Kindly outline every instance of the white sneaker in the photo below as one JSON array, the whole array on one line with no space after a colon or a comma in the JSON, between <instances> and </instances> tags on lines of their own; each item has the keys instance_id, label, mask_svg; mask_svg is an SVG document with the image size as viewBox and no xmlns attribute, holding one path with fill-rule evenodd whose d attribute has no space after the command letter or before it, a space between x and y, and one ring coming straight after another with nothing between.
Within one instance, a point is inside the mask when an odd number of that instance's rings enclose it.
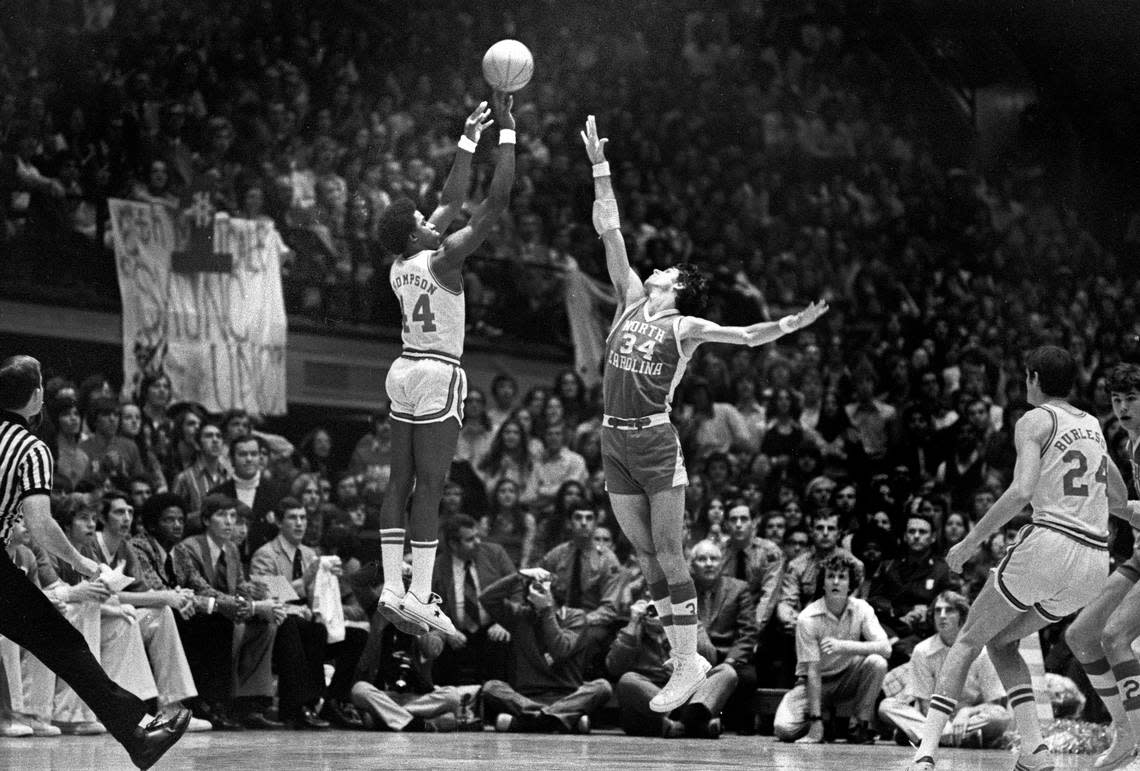
<instances>
[{"instance_id":1,"label":"white sneaker","mask_svg":"<svg viewBox=\"0 0 1140 771\"><path fill-rule=\"evenodd\" d=\"M665 686L650 702L650 707L654 712L669 713L689 700L704 680L711 666L705 659L696 653L686 658L676 657L673 672Z\"/></svg>"},{"instance_id":2,"label":"white sneaker","mask_svg":"<svg viewBox=\"0 0 1140 771\"><path fill-rule=\"evenodd\" d=\"M34 733L33 729L29 726L11 719L0 719L0 736L7 738L12 738L32 736Z\"/></svg>"},{"instance_id":3,"label":"white sneaker","mask_svg":"<svg viewBox=\"0 0 1140 771\"><path fill-rule=\"evenodd\" d=\"M407 616L404 609L405 600L410 594L400 595L388 587L384 587L379 598L377 609L382 615L400 631L415 636L419 636L427 632L429 627L426 622Z\"/></svg>"},{"instance_id":4,"label":"white sneaker","mask_svg":"<svg viewBox=\"0 0 1140 771\"><path fill-rule=\"evenodd\" d=\"M436 593L430 593L426 602L417 597L413 592L409 591L404 596L400 610L407 620L417 622L446 636L455 636L458 631L451 620L441 609L441 598Z\"/></svg>"},{"instance_id":5,"label":"white sneaker","mask_svg":"<svg viewBox=\"0 0 1140 771\"><path fill-rule=\"evenodd\" d=\"M1110 746L1096 758L1092 768L1108 771L1122 765L1132 759L1136 753L1136 745L1130 731L1122 731L1114 726L1113 735L1113 740Z\"/></svg>"},{"instance_id":6,"label":"white sneaker","mask_svg":"<svg viewBox=\"0 0 1140 771\"><path fill-rule=\"evenodd\" d=\"M60 736L62 732L59 727L36 719L25 716L21 716L18 721L32 729L33 733L32 735L38 737L53 737Z\"/></svg>"},{"instance_id":7,"label":"white sneaker","mask_svg":"<svg viewBox=\"0 0 1140 771\"><path fill-rule=\"evenodd\" d=\"M1055 771L1055 765L1053 762L1051 754L1046 745L1040 744L1031 754L1027 754L1023 751L1019 752L1017 760L1014 767L1014 771Z\"/></svg>"},{"instance_id":8,"label":"white sneaker","mask_svg":"<svg viewBox=\"0 0 1140 771\"><path fill-rule=\"evenodd\" d=\"M208 732L213 730L213 726L209 721L199 718L191 717L187 726L186 731L187 733Z\"/></svg>"}]
</instances>

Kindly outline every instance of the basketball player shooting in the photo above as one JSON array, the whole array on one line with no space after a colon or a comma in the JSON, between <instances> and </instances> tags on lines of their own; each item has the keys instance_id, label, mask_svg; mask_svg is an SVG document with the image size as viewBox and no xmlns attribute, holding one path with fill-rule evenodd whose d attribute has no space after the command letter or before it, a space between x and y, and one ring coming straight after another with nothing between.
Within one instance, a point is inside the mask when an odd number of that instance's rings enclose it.
<instances>
[{"instance_id":1,"label":"basketball player shooting","mask_svg":"<svg viewBox=\"0 0 1140 771\"><path fill-rule=\"evenodd\" d=\"M705 342L760 346L812 323L829 309L821 301L778 321L728 327L689 314L700 313L706 303L707 279L690 263L655 271L644 283L630 265L620 227L620 218L604 150L607 139L599 138L594 116L589 116L581 136L593 168L595 191L593 223L604 244L608 272L616 290L618 307L615 321L608 336L603 381L602 455L607 489L618 521L634 547L671 648L674 670L664 688L649 703L654 712L667 713L687 702L704 679L710 666L696 651L697 629L696 593L682 549L686 471L677 433L669 419L672 395L698 345Z\"/></svg>"},{"instance_id":2,"label":"basketball player shooting","mask_svg":"<svg viewBox=\"0 0 1140 771\"><path fill-rule=\"evenodd\" d=\"M499 153L486 200L476 209L467 225L445 238L443 234L459 213L471 179L472 157L483 131L492 124L485 101L468 116L452 169L442 191L439 206L426 218L409 198L395 200L379 220L380 244L398 256L391 270L390 284L400 304L402 319L402 353L389 370L386 380L392 420L392 461L390 482L381 509L381 548L385 581L377 609L398 628L409 634L421 634L432 629L451 636L457 631L440 606L439 597L431 593L431 580L438 543L438 511L443 488L456 448L466 390L466 376L461 365L465 331L463 268L466 258L482 244L497 219L507 209L515 173L515 126L510 95L497 91L492 99L499 128ZM412 567L410 584L405 592L402 575L407 501L412 496L410 520Z\"/></svg>"}]
</instances>

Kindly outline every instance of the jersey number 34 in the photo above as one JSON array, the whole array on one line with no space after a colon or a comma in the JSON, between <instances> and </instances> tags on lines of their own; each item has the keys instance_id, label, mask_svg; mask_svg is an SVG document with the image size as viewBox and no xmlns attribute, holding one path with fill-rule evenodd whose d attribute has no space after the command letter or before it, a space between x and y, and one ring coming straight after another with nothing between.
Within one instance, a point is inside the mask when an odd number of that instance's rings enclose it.
<instances>
[{"instance_id":1,"label":"jersey number 34","mask_svg":"<svg viewBox=\"0 0 1140 771\"><path fill-rule=\"evenodd\" d=\"M637 341L637 336L630 333L623 333L622 338L622 344L618 352L623 355L630 355L635 349L635 344ZM643 359L647 361L651 360L656 346L656 340L648 339L640 345L636 345L636 349L641 355Z\"/></svg>"},{"instance_id":2,"label":"jersey number 34","mask_svg":"<svg viewBox=\"0 0 1140 771\"><path fill-rule=\"evenodd\" d=\"M1073 465L1062 477L1062 489L1066 496L1088 497L1090 488L1084 478L1088 470L1088 460L1084 454L1077 450L1070 450L1062 456L1062 462ZM1107 456L1102 456L1100 465L1094 476L1095 481L1106 485L1108 480L1107 467Z\"/></svg>"},{"instance_id":3,"label":"jersey number 34","mask_svg":"<svg viewBox=\"0 0 1140 771\"><path fill-rule=\"evenodd\" d=\"M421 324L421 332L436 332L437 328L434 322L435 316L431 309L430 298L428 294L422 293L413 306L410 319L402 297L398 295L401 307L402 326L404 332L411 332L410 323L415 322Z\"/></svg>"}]
</instances>

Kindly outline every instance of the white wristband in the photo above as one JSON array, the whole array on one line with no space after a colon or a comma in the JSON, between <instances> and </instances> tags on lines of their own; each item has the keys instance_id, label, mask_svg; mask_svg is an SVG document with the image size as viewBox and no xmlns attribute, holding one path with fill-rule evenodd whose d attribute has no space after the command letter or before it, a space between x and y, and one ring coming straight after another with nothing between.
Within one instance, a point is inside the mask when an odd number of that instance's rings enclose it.
<instances>
[{"instance_id":1,"label":"white wristband","mask_svg":"<svg viewBox=\"0 0 1140 771\"><path fill-rule=\"evenodd\" d=\"M783 333L788 334L795 332L797 328L795 316L789 315L780 319L778 323L780 329Z\"/></svg>"},{"instance_id":2,"label":"white wristband","mask_svg":"<svg viewBox=\"0 0 1140 771\"><path fill-rule=\"evenodd\" d=\"M500 129L499 134L499 144L516 144L516 131L511 129Z\"/></svg>"},{"instance_id":3,"label":"white wristband","mask_svg":"<svg viewBox=\"0 0 1140 771\"><path fill-rule=\"evenodd\" d=\"M604 161L592 165L592 176L595 178L610 176L611 173L608 161Z\"/></svg>"},{"instance_id":4,"label":"white wristband","mask_svg":"<svg viewBox=\"0 0 1140 771\"><path fill-rule=\"evenodd\" d=\"M458 141L458 148L467 152L474 153L477 147L477 143L465 135L462 135Z\"/></svg>"}]
</instances>

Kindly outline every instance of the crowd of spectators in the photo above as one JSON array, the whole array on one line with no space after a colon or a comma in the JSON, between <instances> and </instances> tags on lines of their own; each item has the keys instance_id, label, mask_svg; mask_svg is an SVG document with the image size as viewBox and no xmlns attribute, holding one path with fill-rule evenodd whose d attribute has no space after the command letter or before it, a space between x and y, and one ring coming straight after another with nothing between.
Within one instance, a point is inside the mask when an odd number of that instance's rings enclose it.
<instances>
[{"instance_id":1,"label":"crowd of spectators","mask_svg":"<svg viewBox=\"0 0 1140 771\"><path fill-rule=\"evenodd\" d=\"M550 4L489 3L474 15L460 4L380 5L370 18L346 2L339 17L309 4L116 3L55 4L6 31L0 121L4 238L14 254L32 241L61 255L103 247L107 197L126 196L178 209L193 191L207 191L215 208L246 217L272 216L292 250L284 276L289 309L321 319L396 323L372 223L396 194L430 206L464 118L485 91L474 66L486 42L535 30L536 80L518 97L519 181L510 210L466 279L473 332L493 336L512 319L564 342L549 310L562 302L557 272L572 264L601 276L600 251L589 228L590 183L575 133L584 114L595 113L609 146L631 259L638 270L695 260L715 276L711 317L725 322L770 317L822 295L834 308L818 325L761 350L702 347L678 390L672 413L689 463L686 539L700 596L701 648L714 668L707 688L674 715L656 717L644 707L667 676L668 647L602 487L599 395L570 370L523 395L508 374L469 392L460 443L441 509L441 555L435 585L461 635L404 640L374 620L376 570L369 549L390 466L387 414L382 408L343 466L352 438L317 429L302 437L261 433L240 410L217 417L179 399L163 376L147 379L133 404L120 404L105 377L55 372L42 431L56 456L60 519L77 539L94 540L87 523L126 499L135 513L133 541L176 556L169 574L159 559L151 589L215 624L206 633L180 621L181 643L198 688L197 714L217 727L270 725L266 698L277 696L277 719L305 727L329 720L425 731L477 726L463 688L482 684L482 715L503 730L588 731L583 718L616 701L626 732L702 736L755 729L751 697L757 686L789 689L774 728L783 739L814 731L804 682L823 677L826 705L856 742L874 738L879 690L890 691L890 721L906 737L926 692L902 667L936 659L963 619L965 606L1021 523L990 538L959 579L940 557L971 528L1010 480L1013 424L1026 409L1020 352L1045 341L1072 349L1081 368L1076 400L1102 419L1121 472L1130 474L1104 382L1112 364L1140 358L1133 274L1082 227L1077 211L1049 199L1041 166L1018 163L988 174L947 166L915 119L893 111L887 73L839 2L698 4L679 4L673 16L648 3L601 3L552 15ZM255 582L258 550L275 548L302 564L278 566L303 603L325 557L336 557L347 629L336 651L313 642L323 617L271 600ZM249 626L240 662L207 661L199 640ZM990 743L1003 716L977 709L955 723L958 742L979 731ZM1051 669L1072 671L1055 628L1043 636ZM335 658L339 678L322 691L311 667ZM288 662L292 674L269 693L267 673ZM1114 533L1114 555L1131 554L1132 532ZM978 706L1001 700L986 680ZM214 554L232 554L219 572Z\"/></svg>"}]
</instances>

